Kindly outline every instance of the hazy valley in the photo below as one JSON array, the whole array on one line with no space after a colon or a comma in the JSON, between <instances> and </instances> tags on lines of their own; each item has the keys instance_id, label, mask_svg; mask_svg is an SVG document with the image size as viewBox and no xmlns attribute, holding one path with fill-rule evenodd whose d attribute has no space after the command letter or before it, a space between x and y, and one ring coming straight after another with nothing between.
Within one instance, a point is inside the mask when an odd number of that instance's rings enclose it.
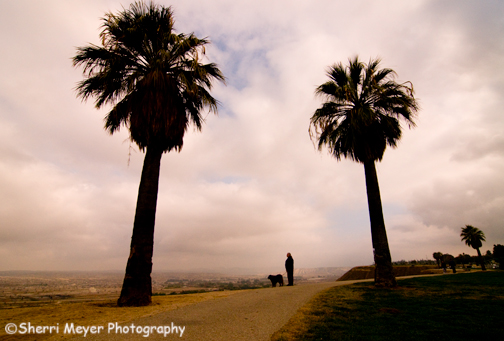
<instances>
[{"instance_id":1,"label":"hazy valley","mask_svg":"<svg viewBox=\"0 0 504 341\"><path fill-rule=\"evenodd\" d=\"M74 272L60 271L0 271L0 309L4 309L76 302L81 302L116 299L120 293L124 273L119 271L105 272L92 272L78 271ZM268 273L249 275L231 275L219 273L165 272L154 272L152 275L153 295L169 295L210 291L234 290L267 287L271 286L271 282L267 279ZM300 284L317 281L335 281L351 268L345 267L326 267L324 268L307 268L295 269L295 283Z\"/></svg>"}]
</instances>

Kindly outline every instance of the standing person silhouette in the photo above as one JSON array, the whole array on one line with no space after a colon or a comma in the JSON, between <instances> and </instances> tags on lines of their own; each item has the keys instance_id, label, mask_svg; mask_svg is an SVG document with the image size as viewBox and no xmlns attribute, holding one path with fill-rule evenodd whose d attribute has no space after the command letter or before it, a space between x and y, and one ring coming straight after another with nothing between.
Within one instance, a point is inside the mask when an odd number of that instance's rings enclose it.
<instances>
[{"instance_id":1,"label":"standing person silhouette","mask_svg":"<svg viewBox=\"0 0 504 341\"><path fill-rule=\"evenodd\" d=\"M285 266L287 274L288 280L288 285L286 286L293 286L293 279L294 265L294 261L291 255L291 253L287 253L287 259L285 263Z\"/></svg>"}]
</instances>

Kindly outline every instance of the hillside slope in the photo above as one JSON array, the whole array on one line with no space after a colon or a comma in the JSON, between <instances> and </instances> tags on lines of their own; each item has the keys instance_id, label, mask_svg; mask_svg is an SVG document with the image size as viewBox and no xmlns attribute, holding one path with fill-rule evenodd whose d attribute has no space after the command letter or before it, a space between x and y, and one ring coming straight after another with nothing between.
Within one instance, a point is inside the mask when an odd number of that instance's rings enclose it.
<instances>
[{"instance_id":1,"label":"hillside slope","mask_svg":"<svg viewBox=\"0 0 504 341\"><path fill-rule=\"evenodd\" d=\"M397 277L417 275L432 274L442 273L442 269L438 269L436 265L423 265L419 266L393 266L395 276ZM367 279L374 279L375 267L373 266L358 266L360 267L355 267L350 270L338 279L338 281L356 280Z\"/></svg>"}]
</instances>

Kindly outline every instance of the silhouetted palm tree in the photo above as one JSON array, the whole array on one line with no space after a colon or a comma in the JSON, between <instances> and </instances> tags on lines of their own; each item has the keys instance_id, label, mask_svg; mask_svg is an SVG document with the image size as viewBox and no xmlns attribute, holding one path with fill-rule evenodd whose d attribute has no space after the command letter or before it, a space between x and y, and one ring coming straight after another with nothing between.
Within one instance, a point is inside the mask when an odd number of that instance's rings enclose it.
<instances>
[{"instance_id":1,"label":"silhouetted palm tree","mask_svg":"<svg viewBox=\"0 0 504 341\"><path fill-rule=\"evenodd\" d=\"M364 165L374 256L376 267L375 286L396 286L383 216L381 200L375 165L375 161L381 161L387 145L395 148L401 136L401 128L399 119L404 119L410 127L414 126L413 117L418 108L411 83L399 84L395 82L395 72L390 69L378 69L380 60L371 60L367 65L355 57L348 65L334 64L327 72L330 80L317 88L316 93L324 97L327 101L311 116L310 134L312 138L317 138L319 151L325 144L333 156L338 160L343 156Z\"/></svg>"},{"instance_id":2,"label":"silhouetted palm tree","mask_svg":"<svg viewBox=\"0 0 504 341\"><path fill-rule=\"evenodd\" d=\"M85 100L91 97L96 97L96 107L100 108L106 104L114 104L105 119L105 129L112 134L124 126L129 130L130 137L145 154L144 162L139 189L131 243L131 248L120 298L117 303L121 306L138 306L150 304L152 291L151 278L154 230L161 156L172 150L181 151L184 134L191 122L200 131L203 120L200 112L206 107L215 112L218 104L209 92L213 80L225 81L221 72L214 63L202 64L200 58L208 41L192 35L174 33L172 8L136 2L117 14L107 13L103 19L103 29L100 35L102 46L91 45L79 48L73 60L74 66L83 66L85 79L77 85L78 96Z\"/></svg>"},{"instance_id":3,"label":"silhouetted palm tree","mask_svg":"<svg viewBox=\"0 0 504 341\"><path fill-rule=\"evenodd\" d=\"M442 267L440 263L443 255L443 253L439 252L435 252L433 253L433 257L437 262L438 268Z\"/></svg>"},{"instance_id":4,"label":"silhouetted palm tree","mask_svg":"<svg viewBox=\"0 0 504 341\"><path fill-rule=\"evenodd\" d=\"M476 250L477 250L478 258L479 262L481 265L482 270L486 271L485 263L479 249L482 245L482 241L485 241L485 236L483 232L477 228L470 225L466 225L466 227L461 229L461 241L465 241L466 244Z\"/></svg>"}]
</instances>

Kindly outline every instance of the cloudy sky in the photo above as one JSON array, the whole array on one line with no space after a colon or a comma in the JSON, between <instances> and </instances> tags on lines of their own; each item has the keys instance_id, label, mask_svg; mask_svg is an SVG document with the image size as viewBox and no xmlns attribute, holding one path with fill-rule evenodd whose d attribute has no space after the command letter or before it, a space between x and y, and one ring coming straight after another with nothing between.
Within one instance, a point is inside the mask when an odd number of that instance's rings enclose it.
<instances>
[{"instance_id":1,"label":"cloudy sky","mask_svg":"<svg viewBox=\"0 0 504 341\"><path fill-rule=\"evenodd\" d=\"M396 70L400 82L411 81L421 105L415 130L406 128L397 149L387 149L383 161L377 165L390 248L394 260L427 259L435 252L476 254L459 240L460 228L469 223L485 232L484 252L504 242L504 5L503 1L399 1L313 1L157 0L160 4L173 7L177 31L211 38L207 59L217 63L227 78L227 86L216 84L212 93L221 103L218 116L208 115L202 132L188 131L182 152L163 155L155 235L154 270L198 270L229 271L234 268L282 272L286 252L292 252L297 267L353 266L373 263L363 166L348 160L335 161L326 151L317 152L308 134L310 116L322 103L313 90L326 80L326 67L358 55L364 61L380 56L383 66ZM102 129L105 110L95 110L93 100L85 103L76 98L75 84L83 79L82 70L71 67L76 47L99 42L101 19L106 12L116 12L130 2L106 0L43 1L23 0L0 0L0 270L124 270L128 255L143 153L129 143L127 131L111 136Z\"/></svg>"}]
</instances>

